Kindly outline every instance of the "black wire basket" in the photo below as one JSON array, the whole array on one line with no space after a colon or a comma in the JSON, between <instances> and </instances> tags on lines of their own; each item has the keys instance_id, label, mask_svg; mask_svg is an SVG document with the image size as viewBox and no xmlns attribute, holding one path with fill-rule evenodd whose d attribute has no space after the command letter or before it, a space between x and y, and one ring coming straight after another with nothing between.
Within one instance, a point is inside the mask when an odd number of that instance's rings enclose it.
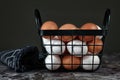
<instances>
[{"instance_id":1,"label":"black wire basket","mask_svg":"<svg viewBox=\"0 0 120 80\"><path fill-rule=\"evenodd\" d=\"M87 71L91 72L95 71L99 69L102 62L102 58L104 46L105 38L107 34L108 30L108 28L110 21L110 9L108 9L106 10L103 22L103 25L101 30L40 30L41 25L42 27L42 22L40 14L38 9L35 9L35 17L36 25L38 29L39 37L40 35L41 49L41 55L42 53L45 57L44 62L43 60L44 65L48 70L53 71ZM67 43L63 43L62 39L60 40L59 44L52 44L55 42L52 42L52 37L50 36L58 36L62 38L64 35L65 36L71 36L73 38L75 36L81 36L82 41L81 44L74 44L73 40L72 40L70 45L67 45ZM83 40L85 36L90 36L92 35L94 40L93 41L94 44L90 45L86 44L84 44ZM87 45L88 46L92 46L92 54L88 52L85 55L84 52L83 47ZM81 54L72 54L74 53L74 49L72 49L76 46L81 47ZM53 47L56 47L54 46L59 46L60 50L60 54L54 54L53 51ZM96 44L96 42L95 42L97 38L96 37L98 36L102 36L102 40L103 44ZM49 42L49 44L48 44L43 40L43 36L48 36L50 37ZM97 46L102 47L102 50L98 53L100 54L95 54L95 50ZM67 46L71 47L68 49L71 51L71 55L67 49L64 49L64 55L63 52L63 47ZM48 52L46 48L50 49L49 50ZM78 48L77 50L79 50ZM64 59L66 60L63 60Z\"/></svg>"}]
</instances>

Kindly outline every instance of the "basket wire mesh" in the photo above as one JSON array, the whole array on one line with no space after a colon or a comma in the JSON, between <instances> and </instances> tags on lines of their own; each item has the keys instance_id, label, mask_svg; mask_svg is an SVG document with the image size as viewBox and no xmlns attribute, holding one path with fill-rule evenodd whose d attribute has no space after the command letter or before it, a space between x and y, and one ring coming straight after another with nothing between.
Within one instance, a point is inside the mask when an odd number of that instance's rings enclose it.
<instances>
[{"instance_id":1,"label":"basket wire mesh","mask_svg":"<svg viewBox=\"0 0 120 80\"><path fill-rule=\"evenodd\" d=\"M42 24L42 22L40 14L38 9L35 9L34 14L35 12L35 19L36 25L38 29L38 33L40 37L41 47L41 54L45 55L46 56L45 58L49 55L51 56L50 59L51 63L45 63L45 60L43 61L44 63L44 65L48 65L49 66L50 64L51 70L52 71L85 71L89 72L93 71L91 72L98 70L100 66L101 65L103 52L105 39L106 36L108 31L108 27L110 22L110 9L106 9L103 21L102 29L100 30L58 30L60 31L56 30L40 30L40 28ZM73 46L80 46L82 47L81 52L83 54L75 54L76 57L77 56L81 56L80 59L80 64L76 64L74 63L74 59L73 55L74 55L73 53L70 58L71 58L70 61L71 59L70 63L71 62L70 64L66 64L62 65L63 63L62 58L66 56L70 56L70 54L62 54L63 49L62 47L66 45L68 46L71 46L72 48L72 53L74 52L73 49ZM94 40L93 39L94 43L93 45L86 45L89 46L93 46L93 54L88 54L84 55L83 52L83 47L86 46L83 42L83 37L85 36L93 36ZM62 37L65 36L72 36L72 39L73 39L74 36L82 36L82 44L80 45L73 45L73 40L72 40L71 45L67 45L67 43L65 43L65 45L63 45L62 42ZM60 46L61 48L61 54L56 56L59 56L60 58L61 63L54 63L54 57L55 59L54 54L55 56L57 55L52 53L53 51L53 46ZM51 36L59 36L61 37L60 44L58 45L53 44L52 46L53 41L52 43L52 38ZM88 63L83 64L83 57L85 56L92 56L92 63L90 64L86 64ZM96 36L103 36L102 39L103 45L98 45L94 44L97 42L95 42ZM44 43L43 38L41 37L45 36L50 36L50 37L49 41L50 39L50 44L48 44ZM99 54L95 54L95 47L97 46L101 46L103 47L101 51L100 50ZM95 64L94 62L95 56L98 56L100 60L99 64ZM91 66L91 70L86 70L82 67L86 65L90 65ZM45 46L49 46L50 48L50 50L51 54L50 54L46 51ZM65 69L64 65L72 68L70 69L72 70L69 70ZM61 66L58 69L54 70L54 66L58 66L59 65ZM76 66L80 66L78 68L74 69ZM94 69L94 66L96 66L98 67ZM68 52L69 51L65 52L68 53Z\"/></svg>"}]
</instances>

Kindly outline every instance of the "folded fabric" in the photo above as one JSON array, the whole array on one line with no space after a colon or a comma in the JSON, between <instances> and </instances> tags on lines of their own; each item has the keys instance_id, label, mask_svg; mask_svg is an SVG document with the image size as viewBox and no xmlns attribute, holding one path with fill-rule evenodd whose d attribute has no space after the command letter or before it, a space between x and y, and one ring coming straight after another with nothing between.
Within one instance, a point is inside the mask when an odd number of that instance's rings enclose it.
<instances>
[{"instance_id":1,"label":"folded fabric","mask_svg":"<svg viewBox=\"0 0 120 80\"><path fill-rule=\"evenodd\" d=\"M34 46L28 46L21 48L12 50L8 50L0 52L0 61L5 64L9 67L13 69L17 72L22 72L27 71L32 69L36 69L39 68L39 69L43 67L44 67L44 62L43 61L45 57L45 55L41 54L39 54L38 48Z\"/></svg>"}]
</instances>

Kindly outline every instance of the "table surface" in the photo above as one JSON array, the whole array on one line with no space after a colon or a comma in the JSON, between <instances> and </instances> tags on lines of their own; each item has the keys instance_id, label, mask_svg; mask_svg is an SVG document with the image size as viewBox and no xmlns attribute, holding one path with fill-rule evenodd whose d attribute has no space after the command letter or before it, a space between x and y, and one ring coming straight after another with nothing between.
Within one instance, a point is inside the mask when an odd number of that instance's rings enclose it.
<instances>
[{"instance_id":1,"label":"table surface","mask_svg":"<svg viewBox=\"0 0 120 80\"><path fill-rule=\"evenodd\" d=\"M103 57L103 62L102 67L98 70L94 72L90 73L91 72L50 72L46 70L42 69L44 70L34 70L27 72L21 73L17 73L14 71L10 69L6 66L0 63L0 80L120 80L120 53L114 53L110 54L105 54Z\"/></svg>"}]
</instances>

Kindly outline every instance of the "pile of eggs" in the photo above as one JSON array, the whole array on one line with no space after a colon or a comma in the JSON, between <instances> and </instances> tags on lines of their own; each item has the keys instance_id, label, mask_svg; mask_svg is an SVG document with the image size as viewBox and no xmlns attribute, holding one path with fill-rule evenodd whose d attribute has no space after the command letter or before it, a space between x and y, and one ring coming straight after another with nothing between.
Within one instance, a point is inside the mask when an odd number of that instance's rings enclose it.
<instances>
[{"instance_id":1,"label":"pile of eggs","mask_svg":"<svg viewBox=\"0 0 120 80\"><path fill-rule=\"evenodd\" d=\"M85 36L79 35L80 36L75 35L71 36L71 35L56 36L50 35L52 36L42 36L43 43L45 48L48 53L48 55L45 59L46 68L49 70L57 70L61 67L62 67L67 70L74 70L79 69L79 67L85 70L94 70L98 68L100 63L100 59L98 55L101 51L103 47L103 43L101 39L102 39L103 36L83 35ZM80 27L76 27L75 25L71 24L65 24L60 27L58 27L56 23L53 21L46 21L41 27L40 29L43 30L75 30L101 30L101 28L95 24L93 23L87 23L83 25Z\"/></svg>"}]
</instances>

